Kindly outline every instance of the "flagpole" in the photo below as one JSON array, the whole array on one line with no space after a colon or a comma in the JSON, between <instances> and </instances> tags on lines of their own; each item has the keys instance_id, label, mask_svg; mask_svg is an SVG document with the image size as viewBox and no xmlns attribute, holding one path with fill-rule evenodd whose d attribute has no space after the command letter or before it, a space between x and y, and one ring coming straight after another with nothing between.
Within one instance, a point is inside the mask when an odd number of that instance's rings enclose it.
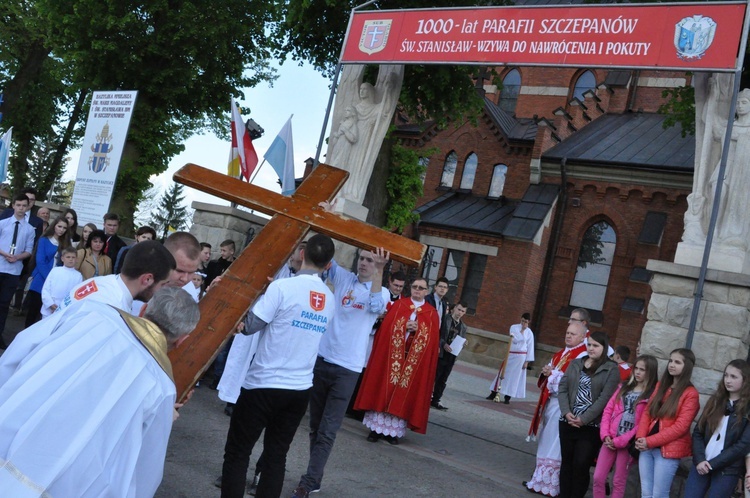
<instances>
[{"instance_id":1,"label":"flagpole","mask_svg":"<svg viewBox=\"0 0 750 498\"><path fill-rule=\"evenodd\" d=\"M265 156L264 158L260 165L256 168L254 173L252 177L249 181L251 184L258 174L259 171L266 162Z\"/></svg>"}]
</instances>

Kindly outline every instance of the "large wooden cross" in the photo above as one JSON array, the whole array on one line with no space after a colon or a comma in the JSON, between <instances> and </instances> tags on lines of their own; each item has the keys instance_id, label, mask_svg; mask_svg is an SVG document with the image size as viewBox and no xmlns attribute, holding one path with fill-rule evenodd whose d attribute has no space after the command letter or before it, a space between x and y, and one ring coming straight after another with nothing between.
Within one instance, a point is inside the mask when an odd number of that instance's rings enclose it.
<instances>
[{"instance_id":1,"label":"large wooden cross","mask_svg":"<svg viewBox=\"0 0 750 498\"><path fill-rule=\"evenodd\" d=\"M318 165L292 196L287 197L193 164L188 164L175 173L174 180L183 184L270 215L271 219L222 276L221 280L200 302L201 319L196 328L184 342L169 353L179 400L183 399L211 363L246 312L268 285L268 277L273 276L311 229L357 247L368 249L383 247L391 253L391 258L410 265L419 264L424 254L425 246L417 242L353 219L346 219L324 210L317 205L322 201L331 201L348 177L348 172L323 164Z\"/></svg>"}]
</instances>

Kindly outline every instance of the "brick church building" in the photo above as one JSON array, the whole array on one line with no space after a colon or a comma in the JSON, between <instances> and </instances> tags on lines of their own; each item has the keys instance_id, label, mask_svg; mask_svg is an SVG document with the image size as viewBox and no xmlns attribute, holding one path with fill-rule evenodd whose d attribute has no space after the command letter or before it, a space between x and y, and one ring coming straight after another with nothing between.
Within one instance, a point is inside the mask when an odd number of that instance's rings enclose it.
<instances>
[{"instance_id":1,"label":"brick church building","mask_svg":"<svg viewBox=\"0 0 750 498\"><path fill-rule=\"evenodd\" d=\"M431 123L416 128L397 114L395 138L418 151L431 151L421 159L426 166L424 193L416 205L421 220L409 229L409 234L429 246L422 270L431 283L444 274L450 281L450 299L468 302L469 349L461 358L494 367L505 354L506 343L500 340L525 311L532 313L532 328L536 334L537 350L550 351L561 346L571 308L587 307L593 316L592 330L606 331L614 345L627 345L634 351L644 324L650 295L648 259L672 261L682 233L686 199L691 190L695 144L692 136L682 137L680 126L663 128L664 116L658 113L663 90L690 83L686 73L584 68L500 67L502 89L484 84L484 110L476 126L455 121L442 129Z\"/></svg>"}]
</instances>

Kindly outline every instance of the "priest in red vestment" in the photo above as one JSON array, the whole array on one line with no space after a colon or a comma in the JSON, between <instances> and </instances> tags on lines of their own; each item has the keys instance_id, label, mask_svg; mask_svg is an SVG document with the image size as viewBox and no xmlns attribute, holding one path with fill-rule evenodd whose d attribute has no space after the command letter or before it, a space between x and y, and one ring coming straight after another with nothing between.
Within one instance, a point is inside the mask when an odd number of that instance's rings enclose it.
<instances>
[{"instance_id":1,"label":"priest in red vestment","mask_svg":"<svg viewBox=\"0 0 750 498\"><path fill-rule=\"evenodd\" d=\"M393 303L375 337L372 353L355 404L355 409L365 411L364 424L372 430L367 440L375 442L382 436L392 444L398 444L398 438L403 437L407 428L423 435L426 431L430 402L434 381L440 340L438 315L436 309L423 300L428 289L426 279L418 278L412 284L410 297L401 299Z\"/></svg>"},{"instance_id":2,"label":"priest in red vestment","mask_svg":"<svg viewBox=\"0 0 750 498\"><path fill-rule=\"evenodd\" d=\"M542 427L538 444L535 470L531 479L523 482L524 486L531 491L547 496L556 497L559 493L559 480L561 457L559 438L559 427L560 411L557 395L560 381L571 362L575 359L586 354L585 339L590 315L586 309L578 308L571 312L565 338L566 347L557 352L548 364L544 366L538 383L541 393L529 431L527 441L536 436L541 423Z\"/></svg>"}]
</instances>

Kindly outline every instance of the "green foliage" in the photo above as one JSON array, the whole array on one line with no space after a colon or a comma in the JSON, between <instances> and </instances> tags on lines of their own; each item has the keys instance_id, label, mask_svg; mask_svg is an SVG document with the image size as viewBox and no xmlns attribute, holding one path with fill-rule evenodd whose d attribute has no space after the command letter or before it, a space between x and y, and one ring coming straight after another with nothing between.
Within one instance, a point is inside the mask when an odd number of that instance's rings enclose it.
<instances>
[{"instance_id":1,"label":"green foliage","mask_svg":"<svg viewBox=\"0 0 750 498\"><path fill-rule=\"evenodd\" d=\"M405 147L397 143L391 148L391 162L386 186L389 201L386 213L386 229L401 233L406 226L417 221L419 217L414 211L418 199L423 193L423 184L422 177L426 170L426 165L420 163L420 154L416 151ZM425 155L430 156L435 151L421 151Z\"/></svg>"},{"instance_id":2,"label":"green foliage","mask_svg":"<svg viewBox=\"0 0 750 498\"><path fill-rule=\"evenodd\" d=\"M187 227L189 223L190 213L185 205L184 188L182 184L173 183L169 190L163 194L158 206L155 211L151 213L151 217L149 225L155 229L157 234L161 234L161 238L165 239L171 230L180 230Z\"/></svg>"},{"instance_id":3,"label":"green foliage","mask_svg":"<svg viewBox=\"0 0 750 498\"><path fill-rule=\"evenodd\" d=\"M664 128L675 126L678 122L682 128L681 132L683 137L695 134L695 94L693 86L684 86L662 90L662 97L670 99L659 107L658 113L667 114L663 124Z\"/></svg>"}]
</instances>

